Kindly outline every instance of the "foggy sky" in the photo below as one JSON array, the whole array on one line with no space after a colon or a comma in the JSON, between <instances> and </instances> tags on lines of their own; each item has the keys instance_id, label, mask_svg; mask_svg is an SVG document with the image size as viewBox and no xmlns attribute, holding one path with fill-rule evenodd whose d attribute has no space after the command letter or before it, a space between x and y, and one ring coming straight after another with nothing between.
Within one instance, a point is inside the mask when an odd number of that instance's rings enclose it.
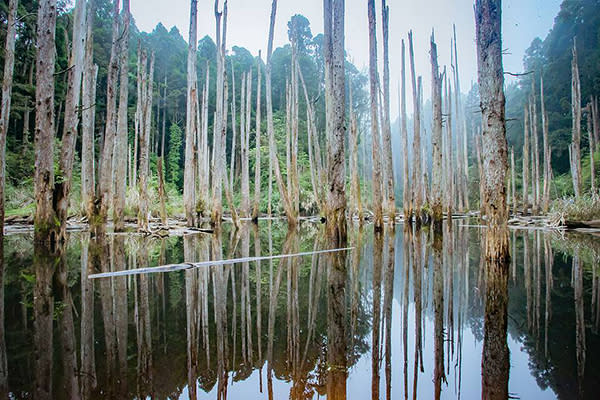
<instances>
[{"instance_id":1,"label":"foggy sky","mask_svg":"<svg viewBox=\"0 0 600 400\"><path fill-rule=\"evenodd\" d=\"M415 50L415 63L417 74L423 75L424 95L426 99L430 97L430 83L429 38L434 27L440 67L450 64L450 42L453 22L457 28L458 57L462 92L467 92L477 73L473 0L388 0L390 12L390 64L391 86L391 115L394 120L398 114L397 89L400 77L400 41L404 38L407 42L407 32L412 28ZM537 35L543 39L551 28L562 0L504 0L503 5L503 28L504 70L513 73L522 72L522 61L524 52ZM247 48L255 57L259 50L266 52L271 0L228 0L228 50L234 45ZM188 41L190 0L131 0L131 11L139 30L150 32L160 21L168 29L175 25ZM366 71L369 63L367 5L367 0L346 0L346 49L350 58L359 69ZM278 0L274 45L278 47L287 43L287 23L293 14L302 14L310 20L313 36L323 31L322 0ZM207 34L215 38L214 0L198 0L198 40ZM378 23L378 55L380 66L382 61L380 12L381 0L376 0ZM409 113L412 108L410 86L407 95Z\"/></svg>"}]
</instances>

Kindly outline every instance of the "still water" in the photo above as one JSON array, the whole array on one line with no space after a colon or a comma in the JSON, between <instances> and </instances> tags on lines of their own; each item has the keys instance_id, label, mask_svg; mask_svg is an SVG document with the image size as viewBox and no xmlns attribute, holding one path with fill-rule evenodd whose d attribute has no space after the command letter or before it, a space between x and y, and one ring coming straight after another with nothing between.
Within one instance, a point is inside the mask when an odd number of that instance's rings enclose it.
<instances>
[{"instance_id":1,"label":"still water","mask_svg":"<svg viewBox=\"0 0 600 400\"><path fill-rule=\"evenodd\" d=\"M30 235L12 235L5 238L2 295L4 323L0 338L0 359L6 358L8 374L0 374L3 396L18 399L40 398L275 399L367 399L481 398L481 393L508 385L509 396L522 399L597 398L600 388L599 328L600 324L600 237L537 231L511 231L512 263L490 271L480 257L481 229L458 220L443 229L443 243L436 247L428 230L413 231L398 224L397 229L374 237L371 226L349 230L350 251L230 265L192 268L183 271L91 279L90 274L176 263L307 252L330 248L320 226L306 223L296 232L288 232L284 224L261 222L258 228L249 223L235 235L227 225L221 235L198 234L164 238L109 234L104 241L91 239L87 233L71 233L67 252L60 258L35 253Z\"/></svg>"}]
</instances>

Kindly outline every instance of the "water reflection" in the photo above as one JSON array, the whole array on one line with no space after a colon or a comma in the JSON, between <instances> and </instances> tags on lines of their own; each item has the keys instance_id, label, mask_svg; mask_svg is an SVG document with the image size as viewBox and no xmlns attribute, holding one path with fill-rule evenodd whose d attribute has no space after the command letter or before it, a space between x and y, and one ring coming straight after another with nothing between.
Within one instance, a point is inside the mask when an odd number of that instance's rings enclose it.
<instances>
[{"instance_id":1,"label":"water reflection","mask_svg":"<svg viewBox=\"0 0 600 400\"><path fill-rule=\"evenodd\" d=\"M451 398L562 397L593 398L598 389L598 361L592 356L598 346L597 329L600 317L599 241L588 236L562 236L536 231L511 232L512 262L507 265L491 264L480 258L481 230L456 222L439 227L404 227L374 234L365 226L347 231L351 252L326 254L190 269L180 272L88 279L90 274L182 262L313 251L333 247L318 225L304 225L292 232L272 222L245 225L237 233L224 226L219 234L163 238L106 234L92 237L87 233L70 235L68 248L52 254L23 235L4 238L4 265L0 265L0 346L0 390L14 398L219 398L309 399L324 396L333 399ZM5 353L8 369L1 369Z\"/></svg>"}]
</instances>

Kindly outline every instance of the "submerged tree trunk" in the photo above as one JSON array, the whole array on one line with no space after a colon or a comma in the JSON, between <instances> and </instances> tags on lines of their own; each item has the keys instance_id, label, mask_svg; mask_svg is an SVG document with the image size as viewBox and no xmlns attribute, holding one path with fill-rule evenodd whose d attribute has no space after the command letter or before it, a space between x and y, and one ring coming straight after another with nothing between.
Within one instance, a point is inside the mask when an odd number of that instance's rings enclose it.
<instances>
[{"instance_id":1,"label":"submerged tree trunk","mask_svg":"<svg viewBox=\"0 0 600 400\"><path fill-rule=\"evenodd\" d=\"M53 208L54 166L53 154L54 150L54 88L55 50L56 0L41 0L39 4L37 28L36 83L36 112L34 184L36 204L34 222L34 241L47 244L51 247L57 242L58 228L55 223L55 212Z\"/></svg>"},{"instance_id":2,"label":"submerged tree trunk","mask_svg":"<svg viewBox=\"0 0 600 400\"><path fill-rule=\"evenodd\" d=\"M581 136L581 92L577 53L576 39L574 37L573 42L572 56L573 54L572 63L571 106L572 110L572 142L569 147L570 165L571 172L575 197L579 198L581 194L582 177L581 168L581 152L580 148Z\"/></svg>"},{"instance_id":3,"label":"submerged tree trunk","mask_svg":"<svg viewBox=\"0 0 600 400\"><path fill-rule=\"evenodd\" d=\"M117 133L115 143L115 153L114 157L115 169L115 191L113 199L113 215L114 231L124 231L124 213L126 194L126 180L128 129L128 103L129 81L128 77L129 67L129 35L130 13L130 0L123 0L123 25L121 37L120 60L120 86L119 103L117 121Z\"/></svg>"},{"instance_id":4,"label":"submerged tree trunk","mask_svg":"<svg viewBox=\"0 0 600 400\"><path fill-rule=\"evenodd\" d=\"M6 152L6 138L8 129L11 101L15 53L16 31L16 21L18 0L10 0L7 18L7 25L6 40L4 58L4 72L3 76L0 118L0 236L3 235L5 210L4 204L4 200ZM0 365L2 372L6 372L6 365Z\"/></svg>"},{"instance_id":5,"label":"submerged tree trunk","mask_svg":"<svg viewBox=\"0 0 600 400\"><path fill-rule=\"evenodd\" d=\"M372 174L373 196L374 228L377 232L383 230L382 187L381 157L380 152L381 147L380 140L378 109L378 93L377 50L376 27L376 17L374 0L368 0L368 7L369 33L369 69L370 91L370 106L373 170Z\"/></svg>"},{"instance_id":6,"label":"submerged tree trunk","mask_svg":"<svg viewBox=\"0 0 600 400\"><path fill-rule=\"evenodd\" d=\"M91 222L98 230L103 230L107 220L110 195L112 191L113 179L113 160L117 118L116 117L116 95L118 68L117 52L118 48L119 32L119 0L114 0L113 12L112 35L112 42L107 75L107 90L106 109L105 130L101 160L101 167L100 176L97 189L97 198L95 208L95 216Z\"/></svg>"},{"instance_id":7,"label":"submerged tree trunk","mask_svg":"<svg viewBox=\"0 0 600 400\"><path fill-rule=\"evenodd\" d=\"M483 153L483 165L485 173L484 188L487 229L484 254L488 260L509 260L509 254L507 221L508 217L506 201L507 145L505 119L505 105L501 39L501 0L477 0L475 10L478 65L478 80L480 91L483 133L482 145Z\"/></svg>"},{"instance_id":8,"label":"submerged tree trunk","mask_svg":"<svg viewBox=\"0 0 600 400\"><path fill-rule=\"evenodd\" d=\"M432 183L432 217L434 222L441 221L443 217L442 202L442 129L442 80L439 71L437 56L437 46L435 43L433 31L431 37L431 48L430 52L432 72L432 100L433 110L432 147L433 152Z\"/></svg>"},{"instance_id":9,"label":"submerged tree trunk","mask_svg":"<svg viewBox=\"0 0 600 400\"><path fill-rule=\"evenodd\" d=\"M87 26L84 60L84 66L82 88L82 139L81 162L81 189L82 205L89 222L93 216L94 208L95 168L94 156L95 138L95 113L96 91L96 82L98 70L98 66L93 64L93 25L95 12L93 0L88 2L86 27Z\"/></svg>"},{"instance_id":10,"label":"submerged tree trunk","mask_svg":"<svg viewBox=\"0 0 600 400\"><path fill-rule=\"evenodd\" d=\"M412 200L413 210L417 223L419 223L422 217L423 197L423 177L421 161L421 129L420 125L421 121L420 110L420 99L414 62L414 51L413 47L412 30L409 33L409 50L413 98L414 114L413 156Z\"/></svg>"},{"instance_id":11,"label":"submerged tree trunk","mask_svg":"<svg viewBox=\"0 0 600 400\"><path fill-rule=\"evenodd\" d=\"M382 0L382 17L383 39L383 96L382 131L384 158L384 166L386 181L387 198L385 210L388 214L391 226L394 227L395 213L395 192L394 177L393 160L391 136L390 107L390 93L389 52L389 8L386 3L386 0Z\"/></svg>"},{"instance_id":12,"label":"submerged tree trunk","mask_svg":"<svg viewBox=\"0 0 600 400\"><path fill-rule=\"evenodd\" d=\"M325 34L324 44L329 47L325 52L325 60L328 80L325 85L326 97L326 118L328 130L327 135L327 154L328 175L327 184L328 189L326 209L327 221L327 227L329 235L336 238L335 242L336 246L345 246L346 240L346 203L345 180L346 176L345 157L345 134L346 130L345 117L346 113L345 108L346 104L345 93L345 71L344 36L345 6L343 0L325 0L327 4L324 8Z\"/></svg>"},{"instance_id":13,"label":"submerged tree trunk","mask_svg":"<svg viewBox=\"0 0 600 400\"><path fill-rule=\"evenodd\" d=\"M401 43L401 54L402 58L401 71L401 85L400 108L401 125L403 168L403 212L405 221L410 220L412 214L410 190L409 187L409 175L410 177L408 154L408 139L407 124L406 101L406 71L405 48L404 38Z\"/></svg>"},{"instance_id":14,"label":"submerged tree trunk","mask_svg":"<svg viewBox=\"0 0 600 400\"><path fill-rule=\"evenodd\" d=\"M551 151L549 139L549 122L547 113L545 107L543 75L540 78L540 96L543 139L544 155L544 166L543 177L544 181L543 185L542 202L542 208L544 213L547 213L549 209L550 199L551 171L552 171L551 162Z\"/></svg>"},{"instance_id":15,"label":"submerged tree trunk","mask_svg":"<svg viewBox=\"0 0 600 400\"><path fill-rule=\"evenodd\" d=\"M187 69L187 95L185 143L184 178L183 200L186 218L187 226L194 226L197 224L196 217L196 201L195 196L196 192L195 183L195 158L194 143L196 128L196 110L195 110L197 91L196 60L197 36L197 0L191 0L190 5L190 22L188 48Z\"/></svg>"},{"instance_id":16,"label":"submerged tree trunk","mask_svg":"<svg viewBox=\"0 0 600 400\"><path fill-rule=\"evenodd\" d=\"M262 76L261 69L262 63L261 54L260 49L257 61L257 89L256 110L255 147L255 162L254 193L254 202L252 214L252 220L258 223L258 219L260 211L261 189L261 110L261 86Z\"/></svg>"}]
</instances>

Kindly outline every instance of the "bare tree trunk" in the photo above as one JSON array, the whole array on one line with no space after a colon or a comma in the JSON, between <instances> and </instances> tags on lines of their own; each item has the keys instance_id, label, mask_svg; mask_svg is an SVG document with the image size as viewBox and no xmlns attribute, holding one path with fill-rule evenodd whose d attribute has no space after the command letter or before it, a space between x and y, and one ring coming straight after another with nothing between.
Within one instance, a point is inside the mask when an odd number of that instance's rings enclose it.
<instances>
[{"instance_id":1,"label":"bare tree trunk","mask_svg":"<svg viewBox=\"0 0 600 400\"><path fill-rule=\"evenodd\" d=\"M266 96L267 120L267 127L269 138L269 149L271 165L274 172L279 192L284 204L285 212L288 220L288 224L291 228L297 225L297 217L294 215L292 206L286 189L284 185L279 165L275 143L273 120L272 101L271 71L272 67L271 60L273 45L274 26L277 6L277 0L273 0L272 4L267 53L267 61L265 74Z\"/></svg>"},{"instance_id":2,"label":"bare tree trunk","mask_svg":"<svg viewBox=\"0 0 600 400\"><path fill-rule=\"evenodd\" d=\"M527 213L528 209L529 197L529 189L528 185L529 181L529 129L528 131L529 123L529 112L527 106L525 106L524 111L524 135L523 158L522 176L523 200L523 213Z\"/></svg>"},{"instance_id":3,"label":"bare tree trunk","mask_svg":"<svg viewBox=\"0 0 600 400\"><path fill-rule=\"evenodd\" d=\"M126 170L128 131L128 103L129 81L128 76L129 68L129 35L130 13L130 0L123 0L123 25L121 37L120 60L120 85L119 104L117 120L117 133L115 143L114 157L115 171L115 191L113 199L113 216L114 230L118 232L124 230L124 213L126 193Z\"/></svg>"},{"instance_id":4,"label":"bare tree trunk","mask_svg":"<svg viewBox=\"0 0 600 400\"><path fill-rule=\"evenodd\" d=\"M423 196L423 178L421 160L421 138L420 140L421 131L420 100L414 63L414 51L413 47L412 30L409 33L409 49L413 99L414 112L413 121L414 128L413 143L413 177L412 181L413 193L412 199L413 211L418 224L422 218Z\"/></svg>"},{"instance_id":5,"label":"bare tree trunk","mask_svg":"<svg viewBox=\"0 0 600 400\"><path fill-rule=\"evenodd\" d=\"M34 241L53 247L57 240L58 228L55 223L55 212L53 208L54 170L53 156L54 146L54 87L55 51L56 0L41 0L39 3L37 29L36 82L36 107L35 160L34 179L36 206L34 221L35 228Z\"/></svg>"},{"instance_id":6,"label":"bare tree trunk","mask_svg":"<svg viewBox=\"0 0 600 400\"><path fill-rule=\"evenodd\" d=\"M431 48L430 52L432 72L432 94L433 116L432 146L433 156L432 179L432 186L431 190L432 196L432 217L435 223L441 221L443 217L442 200L442 129L442 79L439 70L437 56L437 47L432 31L431 40Z\"/></svg>"},{"instance_id":7,"label":"bare tree trunk","mask_svg":"<svg viewBox=\"0 0 600 400\"><path fill-rule=\"evenodd\" d=\"M512 211L515 215L517 211L516 192L516 174L515 165L514 152L514 148L511 148L511 182L512 192L511 190L512 196Z\"/></svg>"},{"instance_id":8,"label":"bare tree trunk","mask_svg":"<svg viewBox=\"0 0 600 400\"><path fill-rule=\"evenodd\" d=\"M231 69L232 93L232 102L231 106L232 114L232 143L230 163L230 176L229 180L230 184L230 190L233 191L234 177L235 170L236 150L236 127L237 123L236 118L236 101L235 78L235 72L233 66L233 61L232 59ZM242 99L244 94L243 85L244 79L244 75L242 72L242 89L240 95ZM242 100L240 106L243 110L243 100ZM243 119L243 115L241 115L239 119ZM241 130L244 127L240 127Z\"/></svg>"},{"instance_id":9,"label":"bare tree trunk","mask_svg":"<svg viewBox=\"0 0 600 400\"><path fill-rule=\"evenodd\" d=\"M16 18L17 14L18 0L10 0L9 3L5 49L4 58L4 70L2 86L2 97L0 123L0 236L3 236L5 210L4 203L5 174L6 154L6 139L9 120L14 66L16 34ZM0 365L1 372L6 372L6 360L3 359L4 365Z\"/></svg>"},{"instance_id":10,"label":"bare tree trunk","mask_svg":"<svg viewBox=\"0 0 600 400\"><path fill-rule=\"evenodd\" d=\"M93 216L94 212L95 165L94 158L95 136L95 113L96 91L96 82L98 70L98 66L93 64L93 25L95 12L94 1L90 0L88 3L86 27L87 27L82 88L82 143L81 166L82 205L89 222Z\"/></svg>"},{"instance_id":11,"label":"bare tree trunk","mask_svg":"<svg viewBox=\"0 0 600 400\"><path fill-rule=\"evenodd\" d=\"M206 78L203 92L202 111L202 128L200 148L200 164L202 168L199 173L199 200L201 204L202 214L205 218L208 214L209 206L209 185L210 175L209 170L210 160L208 142L208 117L209 85L210 71L207 61L206 70Z\"/></svg>"},{"instance_id":12,"label":"bare tree trunk","mask_svg":"<svg viewBox=\"0 0 600 400\"><path fill-rule=\"evenodd\" d=\"M402 61L401 68L401 87L400 106L401 128L402 143L403 171L403 212L405 221L408 221L411 217L412 213L410 192L409 185L409 177L410 175L408 157L408 139L407 124L406 101L406 75L405 44L404 39L402 39L401 46Z\"/></svg>"},{"instance_id":13,"label":"bare tree trunk","mask_svg":"<svg viewBox=\"0 0 600 400\"><path fill-rule=\"evenodd\" d=\"M477 159L479 175L479 186L480 216L485 215L485 209L484 205L485 201L484 186L484 174L482 156L482 152L481 135L477 134L475 138L476 144Z\"/></svg>"},{"instance_id":14,"label":"bare tree trunk","mask_svg":"<svg viewBox=\"0 0 600 400\"><path fill-rule=\"evenodd\" d=\"M368 0L368 7L369 33L369 68L370 90L370 111L371 123L372 153L373 171L372 175L373 195L374 227L375 231L381 231L383 227L382 192L382 178L380 148L381 148L378 118L378 85L377 58L376 19L374 0Z\"/></svg>"},{"instance_id":15,"label":"bare tree trunk","mask_svg":"<svg viewBox=\"0 0 600 400\"><path fill-rule=\"evenodd\" d=\"M116 131L117 116L116 115L116 93L118 73L118 62L117 57L119 34L119 0L114 0L113 12L112 35L112 41L110 57L107 76L107 92L106 109L105 130L101 160L101 167L99 183L97 189L97 195L95 215L98 216L93 218L92 223L98 230L104 230L104 226L107 221L110 195L112 190L113 178L113 156Z\"/></svg>"},{"instance_id":16,"label":"bare tree trunk","mask_svg":"<svg viewBox=\"0 0 600 400\"><path fill-rule=\"evenodd\" d=\"M141 74L142 96L142 107L141 105L142 114L140 119L141 123L140 132L140 155L139 178L139 199L138 230L142 232L149 232L149 212L148 185L150 146L151 116L152 108L153 75L154 67L154 54L152 52L148 74L146 74L147 55L145 49L142 53L142 58L141 63L142 67Z\"/></svg>"},{"instance_id":17,"label":"bare tree trunk","mask_svg":"<svg viewBox=\"0 0 600 400\"><path fill-rule=\"evenodd\" d=\"M532 80L532 106L531 123L533 139L533 149L532 153L533 159L533 169L534 191L534 212L537 213L539 212L540 200L540 176L539 165L540 167L539 158L539 137L537 127L537 104L535 92L535 85Z\"/></svg>"},{"instance_id":18,"label":"bare tree trunk","mask_svg":"<svg viewBox=\"0 0 600 400\"><path fill-rule=\"evenodd\" d=\"M382 0L382 17L383 39L383 114L382 131L384 158L384 166L387 189L387 203L385 208L390 220L391 226L394 227L395 214L396 210L395 203L395 192L391 133L390 110L390 89L389 80L390 82L389 63L389 8L386 3L386 0Z\"/></svg>"},{"instance_id":19,"label":"bare tree trunk","mask_svg":"<svg viewBox=\"0 0 600 400\"><path fill-rule=\"evenodd\" d=\"M245 84L241 87L246 90L246 94L242 98L246 103L243 109L245 115L242 121L245 125L241 131L242 132L240 145L241 153L241 169L242 173L241 186L241 213L242 217L248 217L249 215L250 201L249 186L249 142L250 130L251 108L252 78L251 70L245 76Z\"/></svg>"},{"instance_id":20,"label":"bare tree trunk","mask_svg":"<svg viewBox=\"0 0 600 400\"><path fill-rule=\"evenodd\" d=\"M540 92L541 110L543 139L544 155L544 171L543 175L544 179L542 201L543 212L547 213L549 209L550 199L551 171L552 170L551 163L551 150L549 140L549 122L547 113L545 108L543 76L540 76Z\"/></svg>"},{"instance_id":21,"label":"bare tree trunk","mask_svg":"<svg viewBox=\"0 0 600 400\"><path fill-rule=\"evenodd\" d=\"M600 144L600 114L598 108L598 98L599 97L595 96L591 99L592 101L593 109L593 123L594 137L594 141L596 145L596 150L599 148Z\"/></svg>"},{"instance_id":22,"label":"bare tree trunk","mask_svg":"<svg viewBox=\"0 0 600 400\"><path fill-rule=\"evenodd\" d=\"M452 122L452 95L451 84L448 77L446 79L446 86L445 90L446 94L447 114L447 121L446 148L443 155L445 156L446 161L445 165L446 171L445 177L446 195L447 217L449 221L451 220L454 206L454 179L453 156L453 145ZM480 190L480 209L482 209L481 204L483 200L482 192ZM480 183L480 188L481 188L481 181Z\"/></svg>"},{"instance_id":23,"label":"bare tree trunk","mask_svg":"<svg viewBox=\"0 0 600 400\"><path fill-rule=\"evenodd\" d=\"M257 224L260 211L261 187L261 111L261 87L262 75L261 70L262 62L260 49L257 61L257 88L256 111L255 145L256 145L254 189L254 205L252 215L252 219ZM306 124L310 124L308 120Z\"/></svg>"},{"instance_id":24,"label":"bare tree trunk","mask_svg":"<svg viewBox=\"0 0 600 400\"><path fill-rule=\"evenodd\" d=\"M591 190L591 194L596 194L595 177L595 164L594 155L595 145L593 131L593 124L592 103L587 104L587 127L589 138L590 163L590 170Z\"/></svg>"},{"instance_id":25,"label":"bare tree trunk","mask_svg":"<svg viewBox=\"0 0 600 400\"><path fill-rule=\"evenodd\" d=\"M160 201L160 209L161 221L162 225L168 227L168 223L167 216L165 194L164 179L163 162L163 158L162 156L157 159L157 171L159 182L158 192Z\"/></svg>"},{"instance_id":26,"label":"bare tree trunk","mask_svg":"<svg viewBox=\"0 0 600 400\"><path fill-rule=\"evenodd\" d=\"M24 152L27 148L29 143L30 127L30 115L31 111L30 104L30 96L27 96L25 103L25 108L23 118L22 144L22 151ZM33 87L33 74L35 63L31 61L30 65L28 83L30 87Z\"/></svg>"},{"instance_id":27,"label":"bare tree trunk","mask_svg":"<svg viewBox=\"0 0 600 400\"><path fill-rule=\"evenodd\" d=\"M573 56L572 61L572 86L571 84L572 94L571 104L572 112L572 142L569 147L569 151L571 172L575 197L579 198L581 194L582 175L581 172L581 153L580 149L581 133L581 91L578 65L576 39L574 37L573 42L573 48L572 52Z\"/></svg>"},{"instance_id":28,"label":"bare tree trunk","mask_svg":"<svg viewBox=\"0 0 600 400\"><path fill-rule=\"evenodd\" d=\"M359 134L358 129L358 124L355 111L353 106L351 84L350 87L350 99L349 103L350 107L350 141L352 150L351 159L352 170L351 179L351 184L352 188L351 192L352 202L352 213L356 211L360 224L362 224L363 216L359 175L358 166L358 138Z\"/></svg>"},{"instance_id":29,"label":"bare tree trunk","mask_svg":"<svg viewBox=\"0 0 600 400\"><path fill-rule=\"evenodd\" d=\"M487 230L484 253L487 260L510 260L508 238L506 196L507 149L505 118L505 100L503 88L504 81L502 59L501 34L501 0L476 0L475 11L478 64L478 79L481 103L483 134L482 146L483 152L483 165L485 173L484 187Z\"/></svg>"},{"instance_id":30,"label":"bare tree trunk","mask_svg":"<svg viewBox=\"0 0 600 400\"><path fill-rule=\"evenodd\" d=\"M194 146L195 132L197 128L196 123L196 115L195 110L197 91L196 62L197 34L197 0L191 0L190 5L190 22L188 48L187 71L187 94L185 144L184 184L183 199L186 218L187 226L194 226L197 224L196 217L196 201L195 196L196 192L195 183L195 155Z\"/></svg>"},{"instance_id":31,"label":"bare tree trunk","mask_svg":"<svg viewBox=\"0 0 600 400\"><path fill-rule=\"evenodd\" d=\"M343 247L347 240L345 180L346 176L345 165L345 136L346 128L345 117L346 113L345 82L345 52L344 44L345 6L343 0L325 0L324 5L324 13L325 33L324 44L329 47L325 50L326 83L325 87L326 95L327 157L328 170L327 175L327 200L326 204L327 230L335 245ZM374 22L374 5L370 2L370 16L369 20ZM293 89L297 94L297 80L293 84ZM297 149L297 128L294 143L295 141L295 153ZM294 184L298 185L298 179L296 175ZM296 126L297 124L297 111L296 113ZM298 195L296 187L296 197Z\"/></svg>"}]
</instances>

